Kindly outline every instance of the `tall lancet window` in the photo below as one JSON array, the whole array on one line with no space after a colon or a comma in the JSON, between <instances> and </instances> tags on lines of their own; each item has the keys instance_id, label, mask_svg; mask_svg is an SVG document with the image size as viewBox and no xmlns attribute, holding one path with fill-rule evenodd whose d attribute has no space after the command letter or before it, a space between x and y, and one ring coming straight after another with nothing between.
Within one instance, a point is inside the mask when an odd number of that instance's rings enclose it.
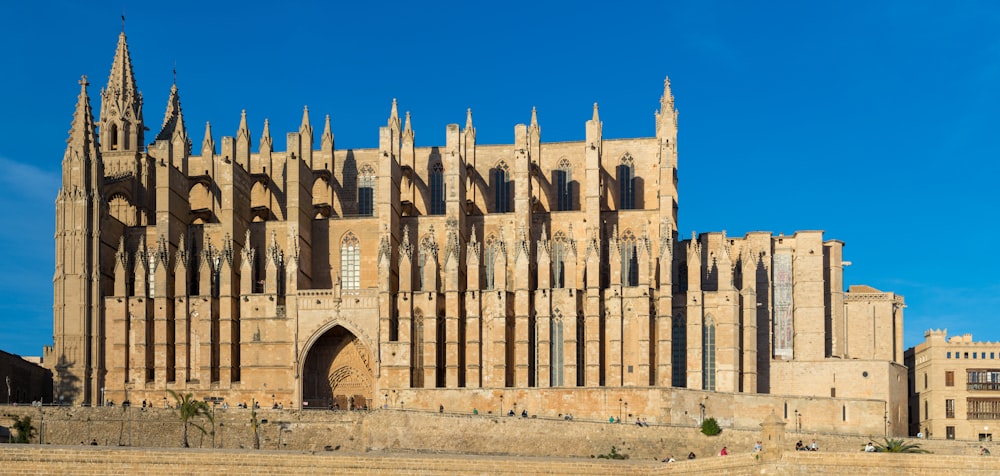
<instances>
[{"instance_id":1,"label":"tall lancet window","mask_svg":"<svg viewBox=\"0 0 1000 476\"><path fill-rule=\"evenodd\" d=\"M431 168L430 173L430 192L431 194L429 215L442 215L446 213L445 189L443 167L440 162L435 162Z\"/></svg>"},{"instance_id":2,"label":"tall lancet window","mask_svg":"<svg viewBox=\"0 0 1000 476\"><path fill-rule=\"evenodd\" d=\"M513 206L511 194L511 184L509 176L509 169L506 163L502 160L490 171L491 179L491 185L494 191L495 213L505 213L513 211Z\"/></svg>"},{"instance_id":3,"label":"tall lancet window","mask_svg":"<svg viewBox=\"0 0 1000 476\"><path fill-rule=\"evenodd\" d=\"M557 308L553 311L551 325L551 354L550 358L551 366L551 386L556 387L564 385L564 378L563 371L564 367L563 326L564 318L561 310Z\"/></svg>"},{"instance_id":4,"label":"tall lancet window","mask_svg":"<svg viewBox=\"0 0 1000 476\"><path fill-rule=\"evenodd\" d=\"M619 209L623 210L636 209L634 182L635 184L634 161L631 155L627 153L622 158L620 163L617 168L617 179L619 186Z\"/></svg>"},{"instance_id":5,"label":"tall lancet window","mask_svg":"<svg viewBox=\"0 0 1000 476\"><path fill-rule=\"evenodd\" d=\"M638 286L638 272L637 247L636 239L631 230L626 230L622 237L620 242L621 252L621 280L623 286Z\"/></svg>"},{"instance_id":6,"label":"tall lancet window","mask_svg":"<svg viewBox=\"0 0 1000 476\"><path fill-rule=\"evenodd\" d=\"M705 318L703 326L703 361L702 366L703 386L703 390L715 390L716 386L716 329L714 317L710 315Z\"/></svg>"},{"instance_id":7,"label":"tall lancet window","mask_svg":"<svg viewBox=\"0 0 1000 476\"><path fill-rule=\"evenodd\" d=\"M559 163L558 169L554 171L554 181L557 197L557 211L562 211L573 210L572 193L572 166L567 158L562 158Z\"/></svg>"},{"instance_id":8,"label":"tall lancet window","mask_svg":"<svg viewBox=\"0 0 1000 476\"><path fill-rule=\"evenodd\" d=\"M492 290L495 288L494 269L494 263L497 255L496 240L494 236L490 235L487 239L484 249L485 279L485 290Z\"/></svg>"},{"instance_id":9,"label":"tall lancet window","mask_svg":"<svg viewBox=\"0 0 1000 476\"><path fill-rule=\"evenodd\" d=\"M358 238L352 232L348 232L344 237L342 241L341 252L341 289L344 291L356 291L360 289L360 246Z\"/></svg>"},{"instance_id":10,"label":"tall lancet window","mask_svg":"<svg viewBox=\"0 0 1000 476\"><path fill-rule=\"evenodd\" d=\"M365 164L359 172L358 185L358 214L362 216L374 216L375 191L376 181L374 168L369 164Z\"/></svg>"},{"instance_id":11,"label":"tall lancet window","mask_svg":"<svg viewBox=\"0 0 1000 476\"><path fill-rule=\"evenodd\" d=\"M564 235L561 231L556 233L552 242L552 288L565 288L565 276L567 248L568 244Z\"/></svg>"},{"instance_id":12,"label":"tall lancet window","mask_svg":"<svg viewBox=\"0 0 1000 476\"><path fill-rule=\"evenodd\" d=\"M674 315L672 322L671 342L672 348L671 356L672 372L672 386L677 387L686 387L687 345L686 323L683 315Z\"/></svg>"}]
</instances>

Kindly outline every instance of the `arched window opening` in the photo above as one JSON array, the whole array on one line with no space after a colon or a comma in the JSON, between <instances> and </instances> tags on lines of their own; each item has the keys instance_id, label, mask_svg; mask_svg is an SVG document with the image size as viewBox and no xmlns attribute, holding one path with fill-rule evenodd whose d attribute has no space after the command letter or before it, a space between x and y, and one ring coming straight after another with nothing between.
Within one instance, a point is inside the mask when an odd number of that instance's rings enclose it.
<instances>
[{"instance_id":1,"label":"arched window opening","mask_svg":"<svg viewBox=\"0 0 1000 476\"><path fill-rule=\"evenodd\" d=\"M109 131L109 150L118 150L119 146L119 141L118 134L119 130L117 124L111 124Z\"/></svg>"},{"instance_id":2,"label":"arched window opening","mask_svg":"<svg viewBox=\"0 0 1000 476\"><path fill-rule=\"evenodd\" d=\"M511 183L509 177L509 169L506 163L501 160L495 168L491 169L490 173L492 185L494 191L495 213L507 213L513 211L513 206L511 194Z\"/></svg>"},{"instance_id":3,"label":"arched window opening","mask_svg":"<svg viewBox=\"0 0 1000 476\"><path fill-rule=\"evenodd\" d=\"M621 280L623 286L631 287L638 286L638 263L637 256L636 239L631 230L626 230L622 237L620 242L621 252Z\"/></svg>"},{"instance_id":4,"label":"arched window opening","mask_svg":"<svg viewBox=\"0 0 1000 476\"><path fill-rule=\"evenodd\" d=\"M672 366L672 386L677 387L686 387L686 370L687 340L685 319L683 315L678 315L673 318L671 335L672 339L672 350L671 354Z\"/></svg>"},{"instance_id":5,"label":"arched window opening","mask_svg":"<svg viewBox=\"0 0 1000 476\"><path fill-rule=\"evenodd\" d=\"M365 164L359 172L358 183L358 214L361 216L374 216L375 191L375 169L369 164Z\"/></svg>"},{"instance_id":6,"label":"arched window opening","mask_svg":"<svg viewBox=\"0 0 1000 476\"><path fill-rule=\"evenodd\" d=\"M356 291L360 289L360 247L358 238L352 232L348 232L342 240L341 253L341 287L342 291Z\"/></svg>"},{"instance_id":7,"label":"arched window opening","mask_svg":"<svg viewBox=\"0 0 1000 476\"><path fill-rule=\"evenodd\" d=\"M716 337L715 333L716 329L714 319L708 315L703 325L703 363L702 367L703 385L703 390L707 390L714 391L716 387Z\"/></svg>"},{"instance_id":8,"label":"arched window opening","mask_svg":"<svg viewBox=\"0 0 1000 476\"><path fill-rule=\"evenodd\" d=\"M446 213L445 190L443 167L440 162L435 162L432 167L430 173L430 188L431 194L430 211L429 215L442 215Z\"/></svg>"},{"instance_id":9,"label":"arched window opening","mask_svg":"<svg viewBox=\"0 0 1000 476\"><path fill-rule=\"evenodd\" d=\"M572 166L568 159L562 158L559 163L558 169L554 171L554 182L556 190L557 200L557 211L562 211L573 210L572 193Z\"/></svg>"},{"instance_id":10,"label":"arched window opening","mask_svg":"<svg viewBox=\"0 0 1000 476\"><path fill-rule=\"evenodd\" d=\"M617 178L619 186L619 210L625 210L635 209L635 194L634 185L635 181L634 172L634 161L630 154L626 153L622 158L620 163L617 168Z\"/></svg>"}]
</instances>

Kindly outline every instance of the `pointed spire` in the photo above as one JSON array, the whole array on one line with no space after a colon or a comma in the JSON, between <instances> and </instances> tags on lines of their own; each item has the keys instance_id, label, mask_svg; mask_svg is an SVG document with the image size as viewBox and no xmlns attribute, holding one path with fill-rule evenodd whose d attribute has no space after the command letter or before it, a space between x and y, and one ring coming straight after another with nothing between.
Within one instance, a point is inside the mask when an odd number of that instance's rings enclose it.
<instances>
[{"instance_id":1,"label":"pointed spire","mask_svg":"<svg viewBox=\"0 0 1000 476\"><path fill-rule=\"evenodd\" d=\"M308 132L311 136L312 132L312 128L310 123L308 110L308 106L305 106L304 109L302 121L300 128L300 133L304 134Z\"/></svg>"},{"instance_id":2,"label":"pointed spire","mask_svg":"<svg viewBox=\"0 0 1000 476\"><path fill-rule=\"evenodd\" d=\"M537 117L537 112L535 107L533 105L531 116L530 127L534 128L538 128L539 127Z\"/></svg>"},{"instance_id":3,"label":"pointed spire","mask_svg":"<svg viewBox=\"0 0 1000 476\"><path fill-rule=\"evenodd\" d=\"M113 62L111 71L105 93L110 96L119 98L119 100L127 100L139 97L132 66L125 33L122 31L119 36L118 44Z\"/></svg>"},{"instance_id":4,"label":"pointed spire","mask_svg":"<svg viewBox=\"0 0 1000 476\"><path fill-rule=\"evenodd\" d=\"M263 151L263 150L272 151L272 139L270 133L269 126L269 122L267 118L265 118L262 135L260 142L260 150Z\"/></svg>"},{"instance_id":5,"label":"pointed spire","mask_svg":"<svg viewBox=\"0 0 1000 476\"><path fill-rule=\"evenodd\" d=\"M324 131L323 132L321 141L324 149L328 147L332 149L334 141L334 137L332 131L330 117L329 113L325 117Z\"/></svg>"},{"instance_id":6,"label":"pointed spire","mask_svg":"<svg viewBox=\"0 0 1000 476\"><path fill-rule=\"evenodd\" d=\"M206 122L205 137L203 141L202 150L202 155L205 155L206 151L210 152L211 154L215 154L215 144L212 135L210 122Z\"/></svg>"},{"instance_id":7,"label":"pointed spire","mask_svg":"<svg viewBox=\"0 0 1000 476\"><path fill-rule=\"evenodd\" d=\"M388 126L392 127L394 126L398 131L399 125L399 118L398 113L397 100L393 97L390 115L388 122Z\"/></svg>"},{"instance_id":8,"label":"pointed spire","mask_svg":"<svg viewBox=\"0 0 1000 476\"><path fill-rule=\"evenodd\" d=\"M599 103L595 102L593 108L593 115L592 120L595 122L600 122L599 115L599 109L598 104Z\"/></svg>"},{"instance_id":9,"label":"pointed spire","mask_svg":"<svg viewBox=\"0 0 1000 476\"><path fill-rule=\"evenodd\" d=\"M96 126L93 119L92 110L87 90L89 83L85 74L79 82L81 86L67 143L66 155L68 159L73 151L79 157L96 159L98 142L95 132Z\"/></svg>"},{"instance_id":10,"label":"pointed spire","mask_svg":"<svg viewBox=\"0 0 1000 476\"><path fill-rule=\"evenodd\" d=\"M673 108L674 104L674 97L671 90L669 77L667 76L664 81L664 90L663 95L661 98L661 113Z\"/></svg>"},{"instance_id":11,"label":"pointed spire","mask_svg":"<svg viewBox=\"0 0 1000 476\"><path fill-rule=\"evenodd\" d=\"M237 136L239 138L244 138L249 139L249 131L247 123L246 111L244 108L241 112L241 117L238 131Z\"/></svg>"},{"instance_id":12,"label":"pointed spire","mask_svg":"<svg viewBox=\"0 0 1000 476\"><path fill-rule=\"evenodd\" d=\"M137 88L124 30L119 36L117 48L106 88L102 92L102 100L99 120L103 146L108 150L123 151L136 151L142 147L144 131L142 112L142 96Z\"/></svg>"},{"instance_id":13,"label":"pointed spire","mask_svg":"<svg viewBox=\"0 0 1000 476\"><path fill-rule=\"evenodd\" d=\"M177 85L172 85L164 118L162 127L154 140L169 140L176 134L184 130L183 116Z\"/></svg>"},{"instance_id":14,"label":"pointed spire","mask_svg":"<svg viewBox=\"0 0 1000 476\"><path fill-rule=\"evenodd\" d=\"M473 122L471 108L467 108L467 114L465 128L467 131L473 128Z\"/></svg>"},{"instance_id":15,"label":"pointed spire","mask_svg":"<svg viewBox=\"0 0 1000 476\"><path fill-rule=\"evenodd\" d=\"M402 134L403 138L407 140L412 141L414 136L414 132L411 126L410 112L406 111L405 115L405 119L404 128Z\"/></svg>"}]
</instances>

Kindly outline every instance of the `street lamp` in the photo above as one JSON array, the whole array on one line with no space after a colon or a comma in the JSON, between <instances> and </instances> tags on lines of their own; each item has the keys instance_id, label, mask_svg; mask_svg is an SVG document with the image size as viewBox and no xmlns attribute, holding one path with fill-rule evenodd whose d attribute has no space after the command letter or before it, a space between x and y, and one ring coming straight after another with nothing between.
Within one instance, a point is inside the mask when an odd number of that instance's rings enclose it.
<instances>
[{"instance_id":1,"label":"street lamp","mask_svg":"<svg viewBox=\"0 0 1000 476\"><path fill-rule=\"evenodd\" d=\"M705 414L706 408L704 403L699 403L700 411L700 424L703 424L705 419Z\"/></svg>"},{"instance_id":2,"label":"street lamp","mask_svg":"<svg viewBox=\"0 0 1000 476\"><path fill-rule=\"evenodd\" d=\"M792 411L794 411L795 423L795 427L798 432L800 430L800 426L799 421L800 421L799 416L799 411L796 409Z\"/></svg>"},{"instance_id":3,"label":"street lamp","mask_svg":"<svg viewBox=\"0 0 1000 476\"><path fill-rule=\"evenodd\" d=\"M101 387L100 392L101 390L101 395L100 406L104 406L105 404L105 387Z\"/></svg>"},{"instance_id":4,"label":"street lamp","mask_svg":"<svg viewBox=\"0 0 1000 476\"><path fill-rule=\"evenodd\" d=\"M388 409L388 393L385 393L384 396L385 401L384 405L384 409Z\"/></svg>"},{"instance_id":5,"label":"street lamp","mask_svg":"<svg viewBox=\"0 0 1000 476\"><path fill-rule=\"evenodd\" d=\"M619 403L618 422L622 421L621 420L622 414L622 409L623 399L621 398L620 397L618 401Z\"/></svg>"},{"instance_id":6,"label":"street lamp","mask_svg":"<svg viewBox=\"0 0 1000 476\"><path fill-rule=\"evenodd\" d=\"M631 416L631 415L628 411L628 405L627 400L624 404L625 413L626 417L630 418Z\"/></svg>"},{"instance_id":7,"label":"street lamp","mask_svg":"<svg viewBox=\"0 0 1000 476\"><path fill-rule=\"evenodd\" d=\"M503 414L503 401L504 397L502 394L499 396L500 402L500 408L499 415L502 416Z\"/></svg>"}]
</instances>

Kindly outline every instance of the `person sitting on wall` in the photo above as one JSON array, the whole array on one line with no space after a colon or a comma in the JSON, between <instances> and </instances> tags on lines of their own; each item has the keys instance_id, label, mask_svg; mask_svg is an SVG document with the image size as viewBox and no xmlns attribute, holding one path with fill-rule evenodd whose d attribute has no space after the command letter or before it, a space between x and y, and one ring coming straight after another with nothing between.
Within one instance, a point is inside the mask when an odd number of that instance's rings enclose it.
<instances>
[{"instance_id":1,"label":"person sitting on wall","mask_svg":"<svg viewBox=\"0 0 1000 476\"><path fill-rule=\"evenodd\" d=\"M513 417L514 416L515 416L513 409L510 409L508 412L507 416Z\"/></svg>"},{"instance_id":2,"label":"person sitting on wall","mask_svg":"<svg viewBox=\"0 0 1000 476\"><path fill-rule=\"evenodd\" d=\"M875 452L876 450L872 442L868 442L864 450L864 452Z\"/></svg>"},{"instance_id":3,"label":"person sitting on wall","mask_svg":"<svg viewBox=\"0 0 1000 476\"><path fill-rule=\"evenodd\" d=\"M720 451L719 455L722 456L727 456L728 454L727 448L728 447L724 446L723 447Z\"/></svg>"},{"instance_id":4,"label":"person sitting on wall","mask_svg":"<svg viewBox=\"0 0 1000 476\"><path fill-rule=\"evenodd\" d=\"M808 448L809 451L818 451L818 447L816 442L814 439L811 444Z\"/></svg>"},{"instance_id":5,"label":"person sitting on wall","mask_svg":"<svg viewBox=\"0 0 1000 476\"><path fill-rule=\"evenodd\" d=\"M759 440L758 440L753 447L753 448L752 452L757 453L761 451L762 451L762 442Z\"/></svg>"},{"instance_id":6,"label":"person sitting on wall","mask_svg":"<svg viewBox=\"0 0 1000 476\"><path fill-rule=\"evenodd\" d=\"M802 451L804 450L804 446L801 440L799 440L795 445L795 450L798 451Z\"/></svg>"},{"instance_id":7,"label":"person sitting on wall","mask_svg":"<svg viewBox=\"0 0 1000 476\"><path fill-rule=\"evenodd\" d=\"M983 456L990 456L991 453L990 452L986 447L981 447L980 455Z\"/></svg>"},{"instance_id":8,"label":"person sitting on wall","mask_svg":"<svg viewBox=\"0 0 1000 476\"><path fill-rule=\"evenodd\" d=\"M521 417L523 418L527 418L528 416L528 411L527 413L526 409L523 409L521 413Z\"/></svg>"},{"instance_id":9,"label":"person sitting on wall","mask_svg":"<svg viewBox=\"0 0 1000 476\"><path fill-rule=\"evenodd\" d=\"M689 460L693 460L697 457L696 456L694 452L690 452L687 458Z\"/></svg>"}]
</instances>

